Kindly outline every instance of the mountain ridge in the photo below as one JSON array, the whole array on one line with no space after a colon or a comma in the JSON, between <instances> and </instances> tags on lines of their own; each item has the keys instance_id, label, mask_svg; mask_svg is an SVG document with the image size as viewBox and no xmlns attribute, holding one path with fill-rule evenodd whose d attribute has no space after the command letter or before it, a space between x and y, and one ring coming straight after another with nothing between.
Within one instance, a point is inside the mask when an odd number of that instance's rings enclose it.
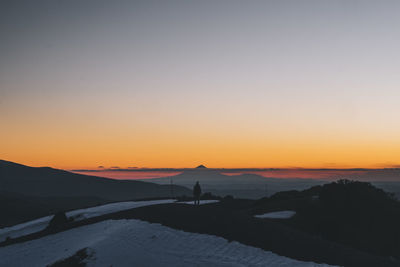
<instances>
[{"instance_id":1,"label":"mountain ridge","mask_svg":"<svg viewBox=\"0 0 400 267\"><path fill-rule=\"evenodd\" d=\"M56 169L49 167L32 167L4 160L0 160L0 182L1 190L30 196L51 197L80 197L84 196L97 197L114 201L129 200L133 199L159 197L170 197L171 186L158 185L149 182L128 180L118 180L95 176L72 173L64 170ZM178 195L191 194L190 190L181 186L173 185L174 192Z\"/></svg>"}]
</instances>

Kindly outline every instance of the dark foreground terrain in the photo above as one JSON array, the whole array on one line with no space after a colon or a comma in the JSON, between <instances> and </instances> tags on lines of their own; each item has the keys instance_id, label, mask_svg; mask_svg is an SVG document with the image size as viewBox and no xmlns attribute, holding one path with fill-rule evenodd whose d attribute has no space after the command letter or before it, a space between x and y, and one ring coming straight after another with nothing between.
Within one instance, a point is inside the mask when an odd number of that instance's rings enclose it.
<instances>
[{"instance_id":1,"label":"dark foreground terrain","mask_svg":"<svg viewBox=\"0 0 400 267\"><path fill-rule=\"evenodd\" d=\"M226 197L218 203L197 206L175 203L143 207L114 213L76 222L70 221L33 234L3 242L0 246L26 241L69 229L110 219L138 219L160 224L185 231L219 236L231 241L237 241L247 245L261 248L281 255L300 260L344 266L400 266L399 247L399 202L391 196L367 183L340 181L327 185L314 187L303 191L290 191L277 194L272 197L258 200L245 200ZM296 211L296 215L290 219L257 219L253 215L276 210L291 210Z\"/></svg>"},{"instance_id":2,"label":"dark foreground terrain","mask_svg":"<svg viewBox=\"0 0 400 267\"><path fill-rule=\"evenodd\" d=\"M4 227L20 223L53 214L58 211L63 210L70 210L89 207L112 202L134 200L149 198L160 198L171 197L171 190L177 195L191 195L191 191L185 187L174 185L159 185L147 182L128 180L115 180L106 178L77 174L62 170L45 167L31 167L7 161L0 160L0 215L0 227Z\"/></svg>"},{"instance_id":3,"label":"dark foreground terrain","mask_svg":"<svg viewBox=\"0 0 400 267\"><path fill-rule=\"evenodd\" d=\"M344 266L400 266L400 260L369 253L351 246L342 244L324 239L319 236L296 229L283 220L278 220L258 219L251 216L250 211L253 204L249 201L237 200L231 200L215 204L211 204L197 207L180 204L174 204L151 206L134 210L116 215L116 218L134 218L156 223L160 223L166 226L187 231L215 235L223 237L229 240L234 240L249 245L262 248L278 254L300 260Z\"/></svg>"}]
</instances>

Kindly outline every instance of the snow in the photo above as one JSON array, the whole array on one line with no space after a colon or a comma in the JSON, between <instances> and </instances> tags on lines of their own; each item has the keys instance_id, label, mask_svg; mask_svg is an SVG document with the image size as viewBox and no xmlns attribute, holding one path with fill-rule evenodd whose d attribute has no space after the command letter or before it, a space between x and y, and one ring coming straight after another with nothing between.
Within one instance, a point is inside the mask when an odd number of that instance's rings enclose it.
<instances>
[{"instance_id":1,"label":"snow","mask_svg":"<svg viewBox=\"0 0 400 267\"><path fill-rule=\"evenodd\" d=\"M84 219L98 216L115 212L129 209L152 205L172 203L176 201L175 199L169 199L165 200L160 200L140 201L118 202L90 208L71 211L66 213L68 217L73 217L77 219Z\"/></svg>"},{"instance_id":2,"label":"snow","mask_svg":"<svg viewBox=\"0 0 400 267\"><path fill-rule=\"evenodd\" d=\"M294 216L297 213L294 211L277 211L275 212L271 212L259 215L255 215L254 217L258 218L262 218L279 219L288 219Z\"/></svg>"},{"instance_id":3,"label":"snow","mask_svg":"<svg viewBox=\"0 0 400 267\"><path fill-rule=\"evenodd\" d=\"M295 260L253 247L244 245L237 242L229 242L223 238L204 234L190 233L155 224L133 219L127 220L108 220L62 232L31 241L15 244L0 248L0 266L26 266L28 262L30 267L44 266L71 256L81 249L86 248L94 255L86 260L88 266L177 266L214 266L219 267L238 266L328 266L328 265L305 262Z\"/></svg>"},{"instance_id":4,"label":"snow","mask_svg":"<svg viewBox=\"0 0 400 267\"><path fill-rule=\"evenodd\" d=\"M216 203L220 201L218 200L200 200L200 205L207 204ZM178 202L176 203L185 204L194 205L194 201L189 201L185 202Z\"/></svg>"},{"instance_id":5,"label":"snow","mask_svg":"<svg viewBox=\"0 0 400 267\"><path fill-rule=\"evenodd\" d=\"M71 211L66 213L67 217L73 217L76 221L111 213L129 209L152 205L161 204L171 203L176 201L173 199L168 199L166 200L135 201L133 201L112 203L99 206ZM0 229L0 242L6 239L8 236L12 238L18 237L37 232L42 230L46 228L53 215L34 220L24 223Z\"/></svg>"}]
</instances>

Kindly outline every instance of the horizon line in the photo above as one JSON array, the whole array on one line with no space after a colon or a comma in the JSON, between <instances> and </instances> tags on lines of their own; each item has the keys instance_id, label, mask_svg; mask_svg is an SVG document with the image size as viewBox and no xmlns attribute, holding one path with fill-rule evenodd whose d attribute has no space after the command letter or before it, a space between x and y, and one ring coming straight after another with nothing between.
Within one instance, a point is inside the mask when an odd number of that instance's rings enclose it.
<instances>
[{"instance_id":1,"label":"horizon line","mask_svg":"<svg viewBox=\"0 0 400 267\"><path fill-rule=\"evenodd\" d=\"M119 172L123 171L130 172L155 171L162 171L171 172L191 170L205 170L230 171L269 171L292 170L317 171L360 171L383 170L400 170L400 166L394 166L390 167L370 168L361 168L357 167L351 168L313 168L295 167L273 168L196 168L198 167L190 168L148 168L144 167L126 168L109 168L87 169L66 169L64 170L75 172L97 172L112 171Z\"/></svg>"},{"instance_id":2,"label":"horizon line","mask_svg":"<svg viewBox=\"0 0 400 267\"><path fill-rule=\"evenodd\" d=\"M400 169L400 164L377 164L376 167L301 167L297 166L281 167L218 167L212 167L208 168L201 164L196 167L176 167L178 168L170 167L121 167L117 166L105 167L100 165L96 168L66 168L55 166L47 165L35 166L30 164L22 163L18 163L14 161L0 159L2 161L21 165L30 167L41 168L47 167L57 169L74 172L92 172L115 171L115 172L122 171L132 172L151 171L164 171L169 172L202 169L225 171L268 171L291 170L318 171L359 171L382 170L396 170Z\"/></svg>"}]
</instances>

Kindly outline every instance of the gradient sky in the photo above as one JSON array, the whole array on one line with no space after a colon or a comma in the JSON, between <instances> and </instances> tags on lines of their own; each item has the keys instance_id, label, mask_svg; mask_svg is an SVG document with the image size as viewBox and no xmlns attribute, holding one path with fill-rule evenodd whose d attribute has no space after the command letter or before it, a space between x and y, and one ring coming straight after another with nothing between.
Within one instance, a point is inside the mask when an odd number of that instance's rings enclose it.
<instances>
[{"instance_id":1,"label":"gradient sky","mask_svg":"<svg viewBox=\"0 0 400 267\"><path fill-rule=\"evenodd\" d=\"M51 166L61 168L95 168L99 165L127 167L193 167L202 164L212 167L378 167L400 165L400 1L323 1L312 1L18 1L0 2L0 158L35 166Z\"/></svg>"}]
</instances>

